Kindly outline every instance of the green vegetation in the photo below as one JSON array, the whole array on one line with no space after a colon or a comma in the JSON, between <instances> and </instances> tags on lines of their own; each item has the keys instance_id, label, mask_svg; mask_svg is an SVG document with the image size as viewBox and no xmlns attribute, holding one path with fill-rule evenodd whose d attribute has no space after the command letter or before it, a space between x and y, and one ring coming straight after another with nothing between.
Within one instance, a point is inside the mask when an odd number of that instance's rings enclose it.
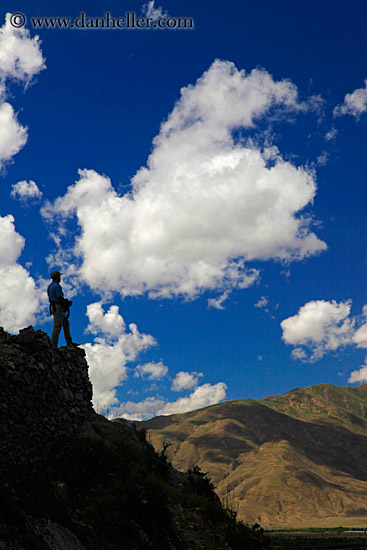
<instances>
[{"instance_id":1,"label":"green vegetation","mask_svg":"<svg viewBox=\"0 0 367 550\"><path fill-rule=\"evenodd\" d=\"M364 385L354 388L348 386L342 387L337 387L330 384L322 384L303 388L297 388L286 394L281 396L272 396L264 398L259 401L276 411L284 413L294 418L312 422L331 424L345 428L357 434L365 434L366 426L367 406L366 402L367 392L367 386Z\"/></svg>"},{"instance_id":2,"label":"green vegetation","mask_svg":"<svg viewBox=\"0 0 367 550\"><path fill-rule=\"evenodd\" d=\"M293 535L294 536L271 536L271 546L272 550L354 550L367 550L367 539L357 537L353 538L343 537L331 537L299 536Z\"/></svg>"}]
</instances>

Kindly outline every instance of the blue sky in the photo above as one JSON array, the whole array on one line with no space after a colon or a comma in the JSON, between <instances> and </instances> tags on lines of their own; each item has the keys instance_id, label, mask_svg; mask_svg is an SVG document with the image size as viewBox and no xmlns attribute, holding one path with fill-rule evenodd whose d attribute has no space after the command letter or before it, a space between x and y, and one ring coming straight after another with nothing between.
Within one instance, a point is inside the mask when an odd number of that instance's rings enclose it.
<instances>
[{"instance_id":1,"label":"blue sky","mask_svg":"<svg viewBox=\"0 0 367 550\"><path fill-rule=\"evenodd\" d=\"M51 333L45 293L52 269L62 270L64 292L73 299L71 326L74 340L83 344L89 361L96 409L133 419L194 409L224 400L284 393L296 387L320 383L341 385L367 382L366 218L367 44L365 34L366 2L290 2L179 2L107 2L24 2L4 2L0 43L0 156L2 195L0 214L0 326L13 333L30 324ZM162 17L174 26L180 17L192 17L194 29L121 29L34 28L32 17L70 17L69 27L83 11L86 17L124 17L126 12L150 19L152 26ZM4 17L15 12L25 15L25 27L14 28L23 18Z\"/></svg>"}]
</instances>

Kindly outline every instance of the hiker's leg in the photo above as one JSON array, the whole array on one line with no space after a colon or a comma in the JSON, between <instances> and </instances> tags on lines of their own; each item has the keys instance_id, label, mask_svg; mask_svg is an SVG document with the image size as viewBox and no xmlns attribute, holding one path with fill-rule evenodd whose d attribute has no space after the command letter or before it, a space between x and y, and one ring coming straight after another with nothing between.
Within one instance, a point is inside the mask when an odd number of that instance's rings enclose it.
<instances>
[{"instance_id":1,"label":"hiker's leg","mask_svg":"<svg viewBox=\"0 0 367 550\"><path fill-rule=\"evenodd\" d=\"M54 321L53 328L51 336L51 342L56 348L58 345L59 335L62 327L63 325L63 319L64 317L61 305L57 304L56 304L54 308L54 314L53 312Z\"/></svg>"},{"instance_id":2,"label":"hiker's leg","mask_svg":"<svg viewBox=\"0 0 367 550\"><path fill-rule=\"evenodd\" d=\"M65 316L63 316L63 326L64 336L67 343L67 344L71 344L72 343L72 339L70 331L70 324L68 318L67 320Z\"/></svg>"}]
</instances>

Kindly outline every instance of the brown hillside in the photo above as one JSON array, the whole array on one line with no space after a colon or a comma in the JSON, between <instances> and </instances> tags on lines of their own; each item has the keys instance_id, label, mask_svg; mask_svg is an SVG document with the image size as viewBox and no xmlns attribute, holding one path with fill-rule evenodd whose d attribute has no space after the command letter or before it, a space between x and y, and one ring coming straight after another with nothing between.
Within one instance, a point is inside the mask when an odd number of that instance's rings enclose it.
<instances>
[{"instance_id":1,"label":"brown hillside","mask_svg":"<svg viewBox=\"0 0 367 550\"><path fill-rule=\"evenodd\" d=\"M150 438L157 450L161 450L164 442L172 444L167 450L174 467L183 471L196 465L209 474L222 500L238 511L239 518L249 522L257 521L265 526L298 525L322 518L341 517L360 516L367 516L367 384L356 387L336 387L327 384L296 389L282 396L272 396L256 401L247 399L231 401L183 414L156 418L138 424L147 430Z\"/></svg>"}]
</instances>

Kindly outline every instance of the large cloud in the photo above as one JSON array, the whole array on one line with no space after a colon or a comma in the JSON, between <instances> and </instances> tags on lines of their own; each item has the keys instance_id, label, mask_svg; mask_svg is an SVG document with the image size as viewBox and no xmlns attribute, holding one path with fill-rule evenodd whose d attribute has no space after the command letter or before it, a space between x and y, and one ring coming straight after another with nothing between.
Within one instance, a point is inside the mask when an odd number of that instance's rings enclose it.
<instances>
[{"instance_id":1,"label":"large cloud","mask_svg":"<svg viewBox=\"0 0 367 550\"><path fill-rule=\"evenodd\" d=\"M0 217L0 277L1 281L0 288L0 324L4 329L12 332L16 332L20 329L30 324L34 323L36 314L41 310L46 298L41 294L45 294L40 287L23 267L17 263L19 257L24 246L25 240L15 229L13 216L9 215L4 217Z\"/></svg>"},{"instance_id":2,"label":"large cloud","mask_svg":"<svg viewBox=\"0 0 367 550\"><path fill-rule=\"evenodd\" d=\"M296 346L291 355L296 359L315 361L319 359L328 351L334 351L347 345L357 345L357 347L367 347L367 324L365 320L360 321L367 315L367 307L363 307L363 317L350 317L351 301L337 303L336 301L315 300L307 303L299 309L297 314L282 321L283 339L286 343ZM311 352L311 356L307 354L306 350Z\"/></svg>"},{"instance_id":3,"label":"large cloud","mask_svg":"<svg viewBox=\"0 0 367 550\"><path fill-rule=\"evenodd\" d=\"M7 80L12 79L20 82L26 85L31 81L32 77L42 70L45 66L40 47L40 43L38 37L31 38L29 32L23 28L17 29L12 26L10 22L10 14L7 14L4 26L0 28L0 167L7 161L9 161L25 144L27 140L27 129L21 125L19 123L12 107L9 103L5 101Z\"/></svg>"},{"instance_id":4,"label":"large cloud","mask_svg":"<svg viewBox=\"0 0 367 550\"><path fill-rule=\"evenodd\" d=\"M367 113L367 79L365 79L365 88L360 88L355 90L351 93L346 94L343 104L336 106L333 113L335 117L345 115L350 115L354 117L358 120L362 114Z\"/></svg>"},{"instance_id":5,"label":"large cloud","mask_svg":"<svg viewBox=\"0 0 367 550\"><path fill-rule=\"evenodd\" d=\"M123 317L119 314L117 306L111 306L107 312L104 311L101 303L97 302L88 305L87 314L89 321L87 331L95 335L94 343L83 344L90 369L90 375L93 386L93 401L97 410L102 411L118 403L116 396L116 389L127 377L127 369L126 364L135 360L139 353L152 346L156 343L153 337L139 332L136 325L131 323L128 331Z\"/></svg>"},{"instance_id":6,"label":"large cloud","mask_svg":"<svg viewBox=\"0 0 367 550\"><path fill-rule=\"evenodd\" d=\"M252 285L259 272L248 268L249 261L275 259L289 261L301 259L325 250L326 246L310 229L310 218L300 213L312 202L317 190L313 173L284 161L274 148L262 150L251 143L235 139L234 132L241 128L254 128L258 120L266 115L274 118L289 112L306 111L309 105L298 101L296 87L288 81L275 82L265 70L254 70L249 74L237 70L232 63L216 61L195 85L182 89L180 98L153 143L153 150L145 167L141 168L132 180L132 192L123 196L117 194L108 178L90 170L81 170L79 180L61 197L43 209L43 215L52 222L57 219L64 223L67 218L76 214L81 233L73 249L81 261L80 276L95 290L102 292L116 291L123 295L136 295L148 292L151 297L169 297L182 295L191 299L207 289L224 292Z\"/></svg>"}]
</instances>

